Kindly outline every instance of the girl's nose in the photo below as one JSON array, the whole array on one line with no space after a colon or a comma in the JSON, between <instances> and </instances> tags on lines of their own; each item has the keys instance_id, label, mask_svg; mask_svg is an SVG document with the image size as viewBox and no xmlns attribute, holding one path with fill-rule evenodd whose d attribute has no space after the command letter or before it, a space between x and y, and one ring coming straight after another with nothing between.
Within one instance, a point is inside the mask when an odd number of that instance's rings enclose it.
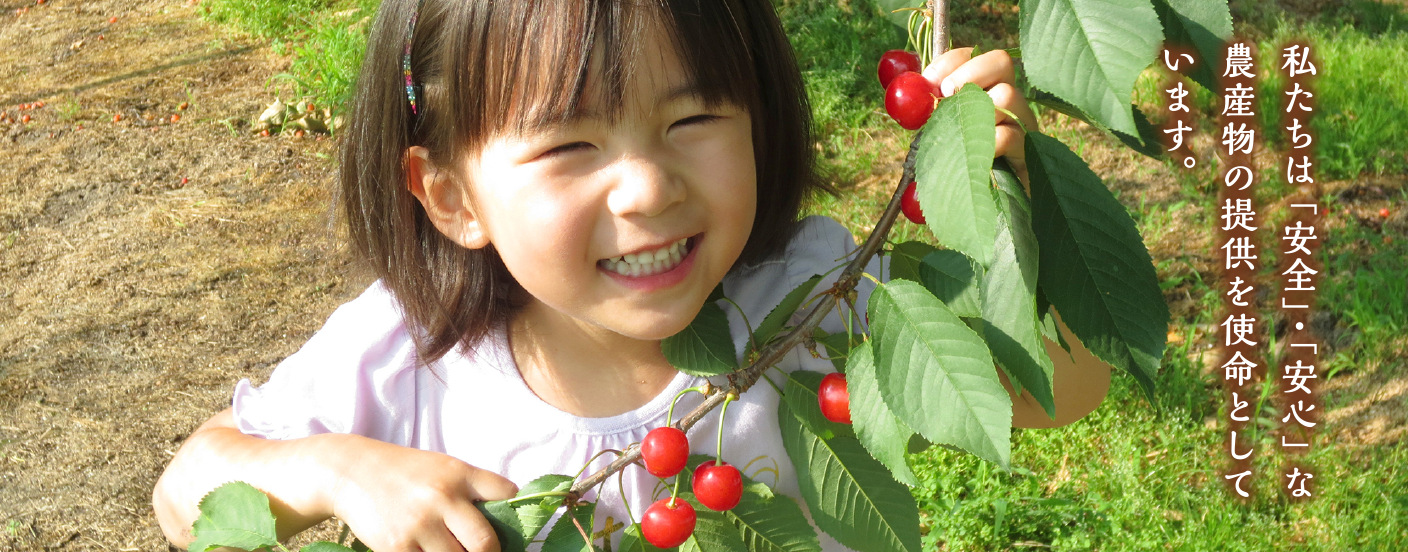
<instances>
[{"instance_id":1,"label":"girl's nose","mask_svg":"<svg viewBox=\"0 0 1408 552\"><path fill-rule=\"evenodd\" d=\"M657 160L644 156L636 156L622 160L607 199L609 210L618 217L636 214L652 217L662 214L672 206L683 201L686 196L686 188L679 175Z\"/></svg>"}]
</instances>

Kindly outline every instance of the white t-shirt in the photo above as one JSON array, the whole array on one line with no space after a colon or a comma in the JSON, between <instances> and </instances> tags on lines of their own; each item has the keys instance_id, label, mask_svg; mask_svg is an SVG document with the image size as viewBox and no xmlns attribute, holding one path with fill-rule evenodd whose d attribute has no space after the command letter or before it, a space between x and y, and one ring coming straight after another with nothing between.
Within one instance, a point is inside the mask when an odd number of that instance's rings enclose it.
<instances>
[{"instance_id":1,"label":"white t-shirt","mask_svg":"<svg viewBox=\"0 0 1408 552\"><path fill-rule=\"evenodd\" d=\"M663 424L671 399L682 389L703 384L704 379L679 373L657 397L635 410L607 418L583 418L563 412L539 399L524 382L509 351L502 325L468 354L457 348L433 364L432 371L416 368L415 348L396 302L379 281L354 300L339 307L324 325L300 350L282 362L264 385L256 388L247 379L239 381L233 395L233 415L242 433L272 439L293 439L321 433L352 433L408 447L444 453L506 477L521 487L543 474L576 474L593 455L607 449L623 450ZM725 295L742 307L755 326L796 286L845 262L856 246L852 233L828 217L807 217L782 257L735 271L723 280ZM744 475L796 500L806 512L792 466L782 446L777 414L779 395L762 380L728 407L723 459L739 468ZM670 493L670 488L640 467L626 467L623 482L633 518L638 521L647 506ZM691 453L713 455L717 450L718 408L689 430ZM590 494L585 498L598 501L596 530L602 528L607 515L622 523L629 523L614 476L598 498ZM834 371L829 360L815 358L798 346L778 365L784 370ZM721 302L730 322L735 351L745 351L749 332L737 310ZM703 395L690 392L675 406L676 419L700 403ZM873 284L862 278L856 307L863 312ZM821 325L828 332L843 331L841 318L833 312ZM823 550L847 550L819 530ZM607 454L593 462L586 474L604 468L615 456ZM841 273L836 269L815 288L825 290ZM867 271L878 277L882 259L873 257ZM721 375L713 383L725 384Z\"/></svg>"}]
</instances>

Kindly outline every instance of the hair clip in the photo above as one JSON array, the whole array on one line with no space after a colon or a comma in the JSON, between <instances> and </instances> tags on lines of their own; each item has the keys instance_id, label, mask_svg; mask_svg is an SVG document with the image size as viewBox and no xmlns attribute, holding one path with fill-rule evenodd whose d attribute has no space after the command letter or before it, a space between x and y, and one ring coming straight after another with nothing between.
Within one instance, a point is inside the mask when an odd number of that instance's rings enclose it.
<instances>
[{"instance_id":1,"label":"hair clip","mask_svg":"<svg viewBox=\"0 0 1408 552\"><path fill-rule=\"evenodd\" d=\"M405 42L402 64L403 73L405 81L406 92L413 115L418 115L417 97L416 90L419 87L414 84L411 67L411 56L413 36L421 5L424 0L417 0L416 7L409 20L408 29Z\"/></svg>"}]
</instances>

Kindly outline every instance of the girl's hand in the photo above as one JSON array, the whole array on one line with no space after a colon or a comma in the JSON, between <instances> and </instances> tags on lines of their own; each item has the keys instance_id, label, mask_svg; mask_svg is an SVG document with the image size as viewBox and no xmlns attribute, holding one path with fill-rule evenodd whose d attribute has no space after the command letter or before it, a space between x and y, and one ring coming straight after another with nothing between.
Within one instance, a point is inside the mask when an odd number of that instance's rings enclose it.
<instances>
[{"instance_id":1,"label":"girl's hand","mask_svg":"<svg viewBox=\"0 0 1408 552\"><path fill-rule=\"evenodd\" d=\"M333 494L333 513L348 524L354 534L376 552L422 551L429 552L498 552L500 547L493 529L472 502L510 499L518 492L516 486L504 477L472 466L445 454L423 451L363 438L353 454L343 461L340 480Z\"/></svg>"},{"instance_id":2,"label":"girl's hand","mask_svg":"<svg viewBox=\"0 0 1408 552\"><path fill-rule=\"evenodd\" d=\"M943 97L951 96L966 83L973 83L986 90L996 107L996 144L994 157L1006 156L1024 185L1028 188L1024 158L1024 125L1026 129L1037 130L1037 121L1021 91L1015 87L1015 70L1010 56L1003 50L988 51L976 57L971 57L972 47L951 50L940 56L924 69L923 74L940 92ZM1003 111L1004 109L1018 117L1020 124Z\"/></svg>"}]
</instances>

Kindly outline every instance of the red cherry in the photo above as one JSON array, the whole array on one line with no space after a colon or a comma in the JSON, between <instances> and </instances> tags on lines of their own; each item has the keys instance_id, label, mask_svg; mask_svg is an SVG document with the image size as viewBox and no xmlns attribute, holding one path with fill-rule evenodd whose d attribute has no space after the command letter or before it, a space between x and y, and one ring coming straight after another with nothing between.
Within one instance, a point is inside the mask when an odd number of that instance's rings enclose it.
<instances>
[{"instance_id":1,"label":"red cherry","mask_svg":"<svg viewBox=\"0 0 1408 552\"><path fill-rule=\"evenodd\" d=\"M892 80L898 75L904 72L918 72L922 71L920 59L916 54L903 50L889 50L883 54L880 60L877 72L882 88L887 88Z\"/></svg>"},{"instance_id":2,"label":"red cherry","mask_svg":"<svg viewBox=\"0 0 1408 552\"><path fill-rule=\"evenodd\" d=\"M925 124L935 108L937 97L930 82L917 72L905 72L895 77L886 89L885 104L887 113L907 130L917 130Z\"/></svg>"},{"instance_id":3,"label":"red cherry","mask_svg":"<svg viewBox=\"0 0 1408 552\"><path fill-rule=\"evenodd\" d=\"M692 483L694 493L701 504L715 511L722 511L730 509L737 505L741 499L742 489L742 479L741 474L737 468L725 462L713 461L708 461L701 464L696 468Z\"/></svg>"},{"instance_id":4,"label":"red cherry","mask_svg":"<svg viewBox=\"0 0 1408 552\"><path fill-rule=\"evenodd\" d=\"M912 181L902 196L901 208L904 214L911 222L922 225L927 223L920 207L917 197L917 183Z\"/></svg>"},{"instance_id":5,"label":"red cherry","mask_svg":"<svg viewBox=\"0 0 1408 552\"><path fill-rule=\"evenodd\" d=\"M1380 217L1384 218L1388 218L1390 215L1390 210L1387 208L1382 208L1379 212Z\"/></svg>"},{"instance_id":6,"label":"red cherry","mask_svg":"<svg viewBox=\"0 0 1408 552\"><path fill-rule=\"evenodd\" d=\"M677 498L673 499L674 507L670 507L671 498L665 498L654 503L646 511L641 522L641 530L645 539L657 548L673 548L685 542L691 536L696 524L696 514L694 509L687 501Z\"/></svg>"},{"instance_id":7,"label":"red cherry","mask_svg":"<svg viewBox=\"0 0 1408 552\"><path fill-rule=\"evenodd\" d=\"M852 424L849 406L849 399L845 376L837 373L831 373L824 377L819 387L818 394L820 408L824 417L833 422L847 424Z\"/></svg>"},{"instance_id":8,"label":"red cherry","mask_svg":"<svg viewBox=\"0 0 1408 552\"><path fill-rule=\"evenodd\" d=\"M659 477L669 477L678 473L685 467L689 451L688 440L684 433L678 429L671 427L659 427L650 431L641 443L641 455L648 472Z\"/></svg>"}]
</instances>

